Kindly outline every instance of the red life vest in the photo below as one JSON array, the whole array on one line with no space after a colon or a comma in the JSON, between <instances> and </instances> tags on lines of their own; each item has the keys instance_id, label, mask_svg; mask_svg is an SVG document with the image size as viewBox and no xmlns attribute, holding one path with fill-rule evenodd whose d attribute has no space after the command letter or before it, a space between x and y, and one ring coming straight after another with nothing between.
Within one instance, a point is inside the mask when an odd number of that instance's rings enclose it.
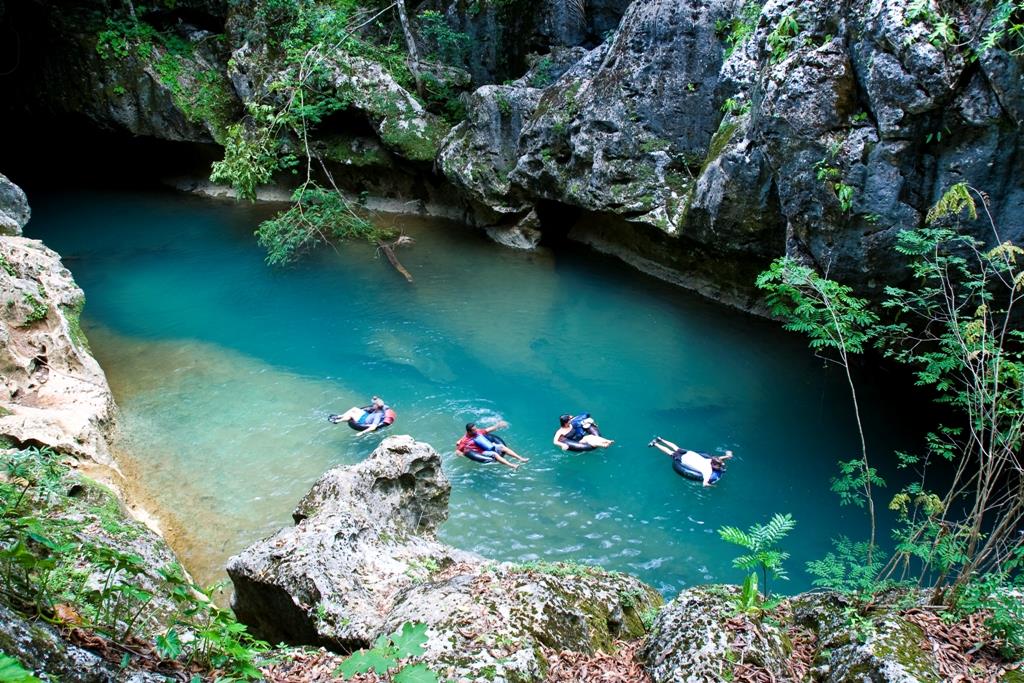
<instances>
[{"instance_id":1,"label":"red life vest","mask_svg":"<svg viewBox=\"0 0 1024 683\"><path fill-rule=\"evenodd\" d=\"M463 452L471 451L472 452L479 453L483 452L481 447L474 440L476 435L469 435L467 434L458 441L456 445L456 450Z\"/></svg>"}]
</instances>

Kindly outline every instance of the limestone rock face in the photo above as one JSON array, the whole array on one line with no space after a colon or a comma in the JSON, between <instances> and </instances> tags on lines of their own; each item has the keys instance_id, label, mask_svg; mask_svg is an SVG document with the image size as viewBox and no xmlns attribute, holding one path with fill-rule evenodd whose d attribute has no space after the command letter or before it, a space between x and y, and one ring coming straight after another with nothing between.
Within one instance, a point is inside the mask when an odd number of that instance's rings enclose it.
<instances>
[{"instance_id":1,"label":"limestone rock face","mask_svg":"<svg viewBox=\"0 0 1024 683\"><path fill-rule=\"evenodd\" d=\"M262 637L274 641L323 644L335 648L358 648L412 620L429 625L426 662L449 678L477 680L489 670L501 680L536 680L544 669L537 644L588 652L609 645L614 638L642 635L641 612L661 601L656 592L632 577L571 565L512 565L495 563L438 542L434 534L446 517L450 487L436 450L407 436L391 436L365 462L328 471L295 508L296 525L254 545L228 561L228 573L235 586L234 610Z\"/></svg>"},{"instance_id":2,"label":"limestone rock face","mask_svg":"<svg viewBox=\"0 0 1024 683\"><path fill-rule=\"evenodd\" d=\"M745 21L751 33L733 45L729 34L746 3L713 3L702 0L657 0L631 3L610 40L590 50L551 84L540 88L524 83L477 91L473 105L488 113L460 124L444 144L442 170L475 199L503 212L525 212L526 205L553 202L583 210L573 235L631 259L646 258L655 262L648 270L689 268L684 255L700 250L728 269L748 261L760 263L786 252L827 269L831 275L879 294L884 284L909 276L902 259L891 249L899 229L920 225L927 210L951 184L962 181L988 192L1001 239L1024 240L1024 98L1024 56L993 47L975 62L962 48L932 43L932 27L911 9L911 0L859 0L846 4L770 0ZM495 149L502 169L515 164L510 173L495 176L480 169ZM983 19L969 10L954 19L962 36ZM496 126L497 106L513 113L514 126ZM983 240L995 239L986 222L966 226ZM609 218L641 225L610 230ZM645 242L656 241L658 249L646 251Z\"/></svg>"},{"instance_id":3,"label":"limestone rock face","mask_svg":"<svg viewBox=\"0 0 1024 683\"><path fill-rule=\"evenodd\" d=\"M0 436L17 444L41 444L106 465L113 464L105 437L114 413L113 399L103 371L90 353L78 320L85 297L62 264L58 255L38 241L20 237L0 237L0 402Z\"/></svg>"},{"instance_id":4,"label":"limestone rock face","mask_svg":"<svg viewBox=\"0 0 1024 683\"><path fill-rule=\"evenodd\" d=\"M20 236L23 228L30 218L30 210L26 196L22 190L5 176L0 173L0 236Z\"/></svg>"}]
</instances>

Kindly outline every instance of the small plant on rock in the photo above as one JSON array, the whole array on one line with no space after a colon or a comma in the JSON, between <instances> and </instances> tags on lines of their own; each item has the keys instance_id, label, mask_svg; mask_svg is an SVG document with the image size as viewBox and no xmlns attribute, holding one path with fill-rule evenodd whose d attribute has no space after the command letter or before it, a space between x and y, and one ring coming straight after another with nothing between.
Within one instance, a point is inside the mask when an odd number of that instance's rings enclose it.
<instances>
[{"instance_id":1,"label":"small plant on rock","mask_svg":"<svg viewBox=\"0 0 1024 683\"><path fill-rule=\"evenodd\" d=\"M740 546L750 552L733 559L733 566L748 571L758 570L762 572L765 599L770 596L768 588L768 575L785 581L789 577L781 564L789 557L789 553L781 551L775 546L795 527L795 521L789 513L783 515L777 514L766 524L753 524L747 532L731 526L721 528L717 531L723 540Z\"/></svg>"}]
</instances>

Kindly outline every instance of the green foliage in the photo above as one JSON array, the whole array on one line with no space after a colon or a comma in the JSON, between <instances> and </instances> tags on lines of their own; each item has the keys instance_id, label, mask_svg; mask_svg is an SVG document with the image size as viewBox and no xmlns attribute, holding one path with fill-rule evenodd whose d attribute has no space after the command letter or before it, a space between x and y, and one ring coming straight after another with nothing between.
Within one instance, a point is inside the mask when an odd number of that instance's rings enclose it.
<instances>
[{"instance_id":1,"label":"green foliage","mask_svg":"<svg viewBox=\"0 0 1024 683\"><path fill-rule=\"evenodd\" d=\"M782 563L789 557L788 553L778 550L776 546L796 525L790 514L775 514L767 524L753 524L747 532L734 527L729 526L718 529L719 536L727 542L737 545L750 552L733 559L733 566L746 571L760 569L762 573L765 598L769 597L768 584L768 575L785 581L788 577Z\"/></svg>"},{"instance_id":2,"label":"green foliage","mask_svg":"<svg viewBox=\"0 0 1024 683\"><path fill-rule=\"evenodd\" d=\"M839 148L838 142L829 149L827 156L815 163L816 179L825 183L834 191L842 212L849 212L853 207L853 202L855 195L854 187L843 182L842 173L836 164Z\"/></svg>"},{"instance_id":3,"label":"green foliage","mask_svg":"<svg viewBox=\"0 0 1024 683\"><path fill-rule=\"evenodd\" d=\"M544 88L554 82L554 61L549 57L544 57L536 64L533 74L530 79L529 85L534 88Z\"/></svg>"},{"instance_id":4,"label":"green foliage","mask_svg":"<svg viewBox=\"0 0 1024 683\"><path fill-rule=\"evenodd\" d=\"M942 10L942 6L929 0L912 0L908 5L906 15L908 23L917 22L923 23L929 30L928 39L936 48L958 50L968 48L970 58L976 59L992 48L1002 48L1015 55L1024 52L1024 0L998 0L993 3L970 2L984 11L984 26L969 26L970 31L962 32L958 29L955 16Z\"/></svg>"},{"instance_id":5,"label":"green foliage","mask_svg":"<svg viewBox=\"0 0 1024 683\"><path fill-rule=\"evenodd\" d=\"M792 46L794 38L800 33L800 27L793 11L787 11L780 19L778 23L766 39L770 52L770 62L774 64L782 61L788 54Z\"/></svg>"},{"instance_id":6,"label":"green foliage","mask_svg":"<svg viewBox=\"0 0 1024 683\"><path fill-rule=\"evenodd\" d=\"M297 189L292 198L294 203L289 209L262 223L256 231L258 243L267 250L267 263L271 265L284 265L294 260L301 253L315 244L333 239L342 239L358 237L373 241L382 239L388 234L353 212L338 192L313 185Z\"/></svg>"},{"instance_id":7,"label":"green foliage","mask_svg":"<svg viewBox=\"0 0 1024 683\"><path fill-rule=\"evenodd\" d=\"M861 354L876 332L874 328L879 317L871 311L867 300L854 296L852 288L820 276L814 270L786 256L775 260L767 270L759 275L756 282L757 286L768 293L767 300L773 314L786 320L785 329L807 335L813 350L841 350Z\"/></svg>"},{"instance_id":8,"label":"green foliage","mask_svg":"<svg viewBox=\"0 0 1024 683\"><path fill-rule=\"evenodd\" d=\"M429 109L440 113L449 124L453 125L466 118L467 111L459 90L448 81L437 77L430 73L421 73L424 92L424 98ZM430 157L433 158L433 150Z\"/></svg>"},{"instance_id":9,"label":"green foliage","mask_svg":"<svg viewBox=\"0 0 1024 683\"><path fill-rule=\"evenodd\" d=\"M885 482L877 473L876 469L865 464L863 459L858 458L848 461L839 461L840 475L832 479L831 490L839 496L841 505L852 505L863 508L868 503L866 492L872 487L885 487Z\"/></svg>"},{"instance_id":10,"label":"green foliage","mask_svg":"<svg viewBox=\"0 0 1024 683\"><path fill-rule=\"evenodd\" d=\"M150 570L141 556L122 549L96 532L97 527L121 540L138 533L118 512L117 503L107 491L83 478L76 481L87 492L73 499L67 496L69 470L56 453L46 448L31 448L0 454L0 462L6 475L0 481L0 577L11 606L33 616L53 617L58 604L69 605L81 620L81 626L123 643L137 634L155 594L141 587L141 580ZM253 640L228 611L218 609L210 599L210 592L203 592L185 580L179 567L167 567L157 572L180 611L170 631L157 639L158 650L168 657L184 656L185 662L205 670L216 669L236 680L260 678L253 659L268 646ZM178 636L188 632L187 640Z\"/></svg>"},{"instance_id":11,"label":"green foliage","mask_svg":"<svg viewBox=\"0 0 1024 683\"><path fill-rule=\"evenodd\" d=\"M869 561L869 552L870 544L866 542L855 542L844 536L832 539L833 550L821 559L807 562L807 572L815 578L812 584L860 597L870 595L878 591L884 585L877 580L885 564L872 554Z\"/></svg>"},{"instance_id":12,"label":"green foliage","mask_svg":"<svg viewBox=\"0 0 1024 683\"><path fill-rule=\"evenodd\" d=\"M45 292L41 285L38 288L39 299L27 292L23 293L23 300L31 309L26 318L25 325L30 325L46 318L49 309Z\"/></svg>"},{"instance_id":13,"label":"green foliage","mask_svg":"<svg viewBox=\"0 0 1024 683\"><path fill-rule=\"evenodd\" d=\"M745 42L754 32L761 12L762 2L755 0L747 0L731 20L720 20L716 22L716 31L726 42L726 56L731 55L735 48Z\"/></svg>"},{"instance_id":14,"label":"green foliage","mask_svg":"<svg viewBox=\"0 0 1024 683\"><path fill-rule=\"evenodd\" d=\"M96 51L103 60L120 59L125 59L133 55L141 60L148 60L152 53L154 43L160 39L160 34L153 27L146 23L126 18L108 18L106 22L106 28L97 35Z\"/></svg>"},{"instance_id":15,"label":"green foliage","mask_svg":"<svg viewBox=\"0 0 1024 683\"><path fill-rule=\"evenodd\" d=\"M619 597L621 605L625 608L630 609L635 609L646 596L645 592L639 588L632 588L634 589L624 590L619 592Z\"/></svg>"},{"instance_id":16,"label":"green foliage","mask_svg":"<svg viewBox=\"0 0 1024 683\"><path fill-rule=\"evenodd\" d=\"M926 223L933 224L948 217L957 217L966 209L971 220L977 219L977 208L974 200L966 184L961 182L953 185L946 191L940 199L928 212L926 216ZM902 245L901 252L913 255L921 255L921 249L911 244Z\"/></svg>"},{"instance_id":17,"label":"green foliage","mask_svg":"<svg viewBox=\"0 0 1024 683\"><path fill-rule=\"evenodd\" d=\"M333 675L339 675L347 681L357 675L371 672L380 675L392 674L391 680L397 683L437 683L438 675L423 664L400 666L401 661L413 657L421 656L424 651L423 645L427 642L427 624L407 622L397 631L389 636L385 635L378 637L372 648L358 650L343 661L335 671Z\"/></svg>"},{"instance_id":18,"label":"green foliage","mask_svg":"<svg viewBox=\"0 0 1024 683\"><path fill-rule=\"evenodd\" d=\"M39 683L39 679L34 676L27 670L22 667L19 661L9 656L0 651L0 683Z\"/></svg>"},{"instance_id":19,"label":"green foliage","mask_svg":"<svg viewBox=\"0 0 1024 683\"><path fill-rule=\"evenodd\" d=\"M1017 661L1024 659L1024 603L1019 596L1024 587L1024 576L1021 571L1024 560L1024 549L1018 547L995 571L976 577L966 585L963 591L956 596L954 611L959 617L978 612L988 612L985 624L995 638L1002 653L1008 660Z\"/></svg>"},{"instance_id":20,"label":"green foliage","mask_svg":"<svg viewBox=\"0 0 1024 683\"><path fill-rule=\"evenodd\" d=\"M641 621L646 632L650 632L661 608L660 606L650 606L642 611L640 615Z\"/></svg>"},{"instance_id":21,"label":"green foliage","mask_svg":"<svg viewBox=\"0 0 1024 683\"><path fill-rule=\"evenodd\" d=\"M847 606L843 608L843 614L844 620L850 632L851 639L857 642L864 643L876 634L876 627L873 619L869 616L863 613L855 606Z\"/></svg>"},{"instance_id":22,"label":"green foliage","mask_svg":"<svg viewBox=\"0 0 1024 683\"><path fill-rule=\"evenodd\" d=\"M1011 54L1018 55L1024 52L1024 0L1002 0L997 2L993 11L989 16L985 32L975 51L979 55L990 49L1001 46L1005 47Z\"/></svg>"},{"instance_id":23,"label":"green foliage","mask_svg":"<svg viewBox=\"0 0 1024 683\"><path fill-rule=\"evenodd\" d=\"M505 93L501 91L498 91L495 96L495 101L499 111L505 118L512 114L512 106L510 101Z\"/></svg>"},{"instance_id":24,"label":"green foliage","mask_svg":"<svg viewBox=\"0 0 1024 683\"><path fill-rule=\"evenodd\" d=\"M6 272L9 276L13 277L17 277L17 273L13 266L6 258L3 254L0 254L0 269Z\"/></svg>"},{"instance_id":25,"label":"green foliage","mask_svg":"<svg viewBox=\"0 0 1024 683\"><path fill-rule=\"evenodd\" d=\"M841 210L845 213L850 211L852 209L855 191L853 187L842 182L838 182L833 185L833 188L839 201Z\"/></svg>"},{"instance_id":26,"label":"green foliage","mask_svg":"<svg viewBox=\"0 0 1024 683\"><path fill-rule=\"evenodd\" d=\"M725 100L721 107L721 111L735 116L739 116L744 115L750 112L752 106L750 101L742 101L742 100L730 97Z\"/></svg>"},{"instance_id":27,"label":"green foliage","mask_svg":"<svg viewBox=\"0 0 1024 683\"><path fill-rule=\"evenodd\" d=\"M294 165L294 157L282 156L280 152L280 141L275 137L273 122L275 115L266 108L254 105L250 108L257 123L249 128L240 123L229 127L226 134L224 160L212 164L211 181L229 183L242 199L255 200L257 186L269 182L277 170Z\"/></svg>"},{"instance_id":28,"label":"green foliage","mask_svg":"<svg viewBox=\"0 0 1024 683\"><path fill-rule=\"evenodd\" d=\"M759 614L762 608L762 600L759 592L758 583L758 577L756 572L751 572L743 582L740 593L735 597L734 604L738 613L753 614Z\"/></svg>"},{"instance_id":29,"label":"green foliage","mask_svg":"<svg viewBox=\"0 0 1024 683\"><path fill-rule=\"evenodd\" d=\"M239 623L231 612L218 607L211 598L218 586L202 589L186 579L180 567L175 564L158 570L179 610L167 631L156 638L156 647L163 656L174 659L180 659L188 665L217 670L229 680L262 680L262 675L258 667L258 660L270 648L267 644L252 637L244 624Z\"/></svg>"},{"instance_id":30,"label":"green foliage","mask_svg":"<svg viewBox=\"0 0 1024 683\"><path fill-rule=\"evenodd\" d=\"M453 30L449 25L444 15L434 10L425 10L419 14L419 33L429 46L427 55L432 59L452 65L460 65L465 62L470 42L469 36L465 33Z\"/></svg>"}]
</instances>

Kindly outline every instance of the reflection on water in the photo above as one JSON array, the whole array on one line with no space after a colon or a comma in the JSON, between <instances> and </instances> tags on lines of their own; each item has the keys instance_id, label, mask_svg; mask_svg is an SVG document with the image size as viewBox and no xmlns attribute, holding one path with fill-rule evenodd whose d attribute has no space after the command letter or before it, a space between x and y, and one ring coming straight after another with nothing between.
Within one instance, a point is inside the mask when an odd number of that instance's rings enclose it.
<instances>
[{"instance_id":1,"label":"reflection on water","mask_svg":"<svg viewBox=\"0 0 1024 683\"><path fill-rule=\"evenodd\" d=\"M502 249L455 225L403 218L398 225L418 242L399 256L417 280L408 285L365 243L319 251L291 269L268 269L250 232L267 210L176 195L111 194L36 196L30 232L62 253L88 297L85 326L122 409L120 450L131 455L144 493L175 530L175 548L202 581L220 578L226 557L288 522L294 505L325 468L363 459L382 437L361 437L324 419L379 392L399 413L393 433L410 434L440 450L453 485L451 516L440 534L449 542L499 559L584 560L635 573L667 593L694 582L741 579L729 564L734 553L714 533L723 524L745 526L788 511L799 521L790 539L792 588L806 587L801 564L820 553L837 529L856 536L860 513L839 508L827 487L836 459L856 456L857 444L846 394L797 339L780 333L774 325L710 305L585 250L530 254ZM505 437L531 461L514 474L501 466L477 466L451 453L465 422L500 418L511 423ZM665 455L645 446L655 433L703 451L734 449L737 455L720 485L709 490L675 476ZM550 444L559 413L591 411L616 445L590 454L564 454ZM882 419L890 406L867 390L869 432L877 449L905 444Z\"/></svg>"}]
</instances>

